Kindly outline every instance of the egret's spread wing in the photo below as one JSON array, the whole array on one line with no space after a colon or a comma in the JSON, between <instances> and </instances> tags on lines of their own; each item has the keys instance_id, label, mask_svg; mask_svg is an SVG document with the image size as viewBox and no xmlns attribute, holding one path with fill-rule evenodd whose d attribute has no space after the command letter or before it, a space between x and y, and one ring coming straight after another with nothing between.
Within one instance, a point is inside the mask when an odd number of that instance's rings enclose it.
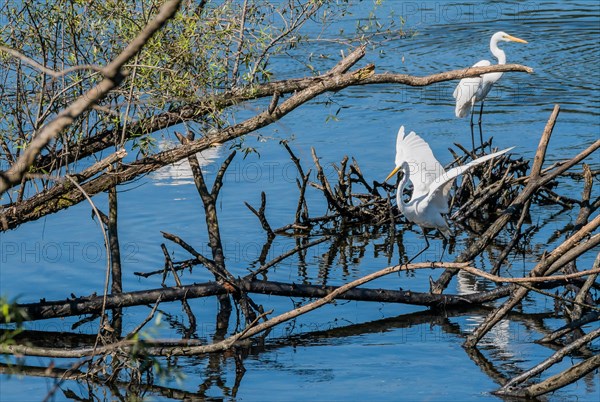
<instances>
[{"instance_id":1,"label":"egret's spread wing","mask_svg":"<svg viewBox=\"0 0 600 402\"><path fill-rule=\"evenodd\" d=\"M413 193L412 198L427 194L429 192L431 184L444 173L443 167L433 154L432 150L426 142L414 132L405 135L404 126L401 126L398 133L396 147L396 157L395 162L397 167L405 161L408 163L410 180L413 185Z\"/></svg>"},{"instance_id":2,"label":"egret's spread wing","mask_svg":"<svg viewBox=\"0 0 600 402\"><path fill-rule=\"evenodd\" d=\"M435 182L431 184L431 192L429 196L429 202L437 205L441 209L445 209L444 213L447 212L447 206L446 199L452 183L456 177L473 167L512 150L515 147L512 147L507 149L483 156L461 166L455 167L443 173Z\"/></svg>"},{"instance_id":3,"label":"egret's spread wing","mask_svg":"<svg viewBox=\"0 0 600 402\"><path fill-rule=\"evenodd\" d=\"M467 115L473 106L473 98L481 86L483 81L482 77L462 78L454 91L453 96L456 100L455 116L459 117L463 117ZM475 67L490 66L492 63L488 60L482 60L472 66Z\"/></svg>"},{"instance_id":4,"label":"egret's spread wing","mask_svg":"<svg viewBox=\"0 0 600 402\"><path fill-rule=\"evenodd\" d=\"M434 209L441 214L445 214L449 212L448 199L448 195L451 188L456 177L453 177L440 186L432 189L429 197L428 202L430 206L430 210Z\"/></svg>"}]
</instances>

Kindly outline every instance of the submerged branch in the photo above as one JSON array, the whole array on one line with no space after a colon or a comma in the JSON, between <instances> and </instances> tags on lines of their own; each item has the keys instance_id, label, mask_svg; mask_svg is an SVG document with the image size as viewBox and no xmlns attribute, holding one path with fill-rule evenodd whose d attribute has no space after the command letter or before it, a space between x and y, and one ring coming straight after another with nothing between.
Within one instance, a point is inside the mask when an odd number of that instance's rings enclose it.
<instances>
[{"instance_id":1,"label":"submerged branch","mask_svg":"<svg viewBox=\"0 0 600 402\"><path fill-rule=\"evenodd\" d=\"M513 395L520 392L517 390L516 385L521 383L541 373L560 361L569 354L584 346L595 339L600 336L600 329L596 329L583 337L562 348L551 356L531 369L510 380L510 381L503 385L501 389L495 392L497 395Z\"/></svg>"},{"instance_id":2,"label":"submerged branch","mask_svg":"<svg viewBox=\"0 0 600 402\"><path fill-rule=\"evenodd\" d=\"M162 288L108 295L106 299L106 309L110 309L150 304L160 299L162 303L180 300L184 297L188 299L226 294L236 289L249 293L254 293L293 297L330 297L339 293L338 299L349 300L398 303L433 307L444 306L475 305L495 300L508 296L513 286L504 286L491 291L462 295L438 294L380 289L369 289L355 288L359 285L390 273L420 269L444 269L449 268L458 269L500 282L537 282L551 283L554 287L562 281L596 273L596 269L573 274L542 277L504 278L488 274L465 263L449 263L433 262L391 266L359 279L359 283L343 293L338 290L345 287L300 284L253 280L254 274L233 280L230 285L213 282ZM22 304L16 305L30 320L36 320L96 313L101 312L103 296L93 296L59 301L46 301L38 303Z\"/></svg>"},{"instance_id":3,"label":"submerged branch","mask_svg":"<svg viewBox=\"0 0 600 402\"><path fill-rule=\"evenodd\" d=\"M556 390L572 383L580 379L589 373L599 368L600 366L600 355L595 355L587 359L574 365L563 371L550 377L545 380L527 387L514 390L498 391L494 393L499 395L527 398L533 398Z\"/></svg>"},{"instance_id":4,"label":"submerged branch","mask_svg":"<svg viewBox=\"0 0 600 402\"><path fill-rule=\"evenodd\" d=\"M109 309L149 304L154 302L160 298L161 302L177 301L184 297L188 299L225 294L231 292L232 286L224 286L215 282L163 288L107 295L105 308ZM45 302L16 305L22 312L26 313L29 320L35 320L95 313L101 311L103 296L92 296L60 301ZM446 295L442 296L426 296L426 293L420 294L412 292L374 290L370 293L357 289L358 293L347 293L343 296L351 300L384 301L407 303L413 303L421 305L450 304L468 304L473 295L457 296ZM338 287L325 287L317 285L310 285L288 284L278 282L238 279L234 282L236 287L250 293L260 293L298 297L320 297L336 290ZM421 263L387 268L386 274L403 270L439 268L448 266L459 267L466 266L466 264L436 263Z\"/></svg>"}]
</instances>

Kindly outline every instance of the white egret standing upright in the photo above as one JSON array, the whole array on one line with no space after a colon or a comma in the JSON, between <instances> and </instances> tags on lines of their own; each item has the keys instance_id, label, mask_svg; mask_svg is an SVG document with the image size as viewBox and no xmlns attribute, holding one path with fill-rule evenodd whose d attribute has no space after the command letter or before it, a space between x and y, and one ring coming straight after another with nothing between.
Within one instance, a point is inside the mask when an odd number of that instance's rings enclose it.
<instances>
[{"instance_id":1,"label":"white egret standing upright","mask_svg":"<svg viewBox=\"0 0 600 402\"><path fill-rule=\"evenodd\" d=\"M449 212L448 200L449 192L455 178L472 167L510 151L513 147L478 158L464 165L456 167L446 171L434 155L428 144L414 132L410 132L406 137L404 133L404 126L401 126L398 133L396 147L395 169L386 177L386 181L402 170L403 176L396 191L397 205L401 213L410 221L418 225L421 229L425 238L426 244L425 248L412 258L409 262L413 260L426 250L429 246L425 228L436 228L447 240L451 233L444 215ZM409 180L413 184L413 190L410 200L405 202L403 198L403 192Z\"/></svg>"},{"instance_id":2,"label":"white egret standing upright","mask_svg":"<svg viewBox=\"0 0 600 402\"><path fill-rule=\"evenodd\" d=\"M454 91L453 96L456 100L455 115L460 118L465 117L470 111L471 115L471 132L473 149L475 149L474 142L473 125L473 110L476 102L481 102L478 122L480 137L480 143L483 144L481 126L484 101L495 82L499 80L503 73L500 72L496 73L490 73L477 77L465 78L461 80ZM497 32L491 37L490 44L490 51L498 60L498 64L502 65L506 63L506 56L504 51L498 47L498 41L509 42L528 43L527 41L512 36L504 32ZM472 66L474 67L491 66L490 60L481 60Z\"/></svg>"}]
</instances>

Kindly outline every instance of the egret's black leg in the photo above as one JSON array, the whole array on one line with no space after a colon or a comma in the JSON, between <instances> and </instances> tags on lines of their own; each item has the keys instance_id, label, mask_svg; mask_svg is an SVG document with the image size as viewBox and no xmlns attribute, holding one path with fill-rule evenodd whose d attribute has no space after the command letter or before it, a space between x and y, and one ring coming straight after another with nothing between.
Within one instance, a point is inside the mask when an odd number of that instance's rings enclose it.
<instances>
[{"instance_id":1,"label":"egret's black leg","mask_svg":"<svg viewBox=\"0 0 600 402\"><path fill-rule=\"evenodd\" d=\"M427 235L424 228L421 228L423 235L425 239L426 245L422 250L410 259L406 264L409 264L419 256L425 251L429 248L430 245L428 240Z\"/></svg>"},{"instance_id":2,"label":"egret's black leg","mask_svg":"<svg viewBox=\"0 0 600 402\"><path fill-rule=\"evenodd\" d=\"M482 149L482 153L483 152L483 148L482 129L482 118L484 103L482 100L480 108L478 124L479 128L480 141L480 145Z\"/></svg>"},{"instance_id":3,"label":"egret's black leg","mask_svg":"<svg viewBox=\"0 0 600 402\"><path fill-rule=\"evenodd\" d=\"M474 133L474 123L473 119L474 105L471 107L470 120L470 125L472 144L472 151L475 152Z\"/></svg>"},{"instance_id":4,"label":"egret's black leg","mask_svg":"<svg viewBox=\"0 0 600 402\"><path fill-rule=\"evenodd\" d=\"M443 245L442 253L440 259L440 261L442 261L447 247L448 245L448 240L442 233L443 239L442 247Z\"/></svg>"}]
</instances>

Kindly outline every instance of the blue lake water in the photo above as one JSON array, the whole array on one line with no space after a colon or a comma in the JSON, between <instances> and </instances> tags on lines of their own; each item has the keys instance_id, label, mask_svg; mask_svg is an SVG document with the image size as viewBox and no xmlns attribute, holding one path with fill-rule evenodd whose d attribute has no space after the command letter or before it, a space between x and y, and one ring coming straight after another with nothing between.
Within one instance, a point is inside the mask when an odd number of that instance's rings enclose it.
<instances>
[{"instance_id":1,"label":"blue lake water","mask_svg":"<svg viewBox=\"0 0 600 402\"><path fill-rule=\"evenodd\" d=\"M285 400L445 400L477 401L500 400L489 393L499 386L494 376L508 378L552 355L554 350L531 342L563 324L563 320L512 318L501 323L481 342L479 350L488 367L461 348L465 335L483 319L485 312L435 317L420 307L341 301L274 329L260 348L253 349L242 359L246 370L236 395L232 396L236 366L232 357L219 356L179 359L179 366L186 379L179 385L173 381L162 384L193 393L205 388L204 396L244 401ZM392 10L406 19L406 28L417 32L408 38L391 38L380 47L370 48L358 66L375 63L376 71L426 75L469 66L484 58L496 63L489 51L489 37L499 30L527 40L530 44L502 43L509 61L533 67L534 74L506 73L489 95L483 124L485 137L493 136L496 148L516 147L513 153L532 160L544 126L555 104L562 107L549 147L546 165L574 156L600 137L600 7L596 1L418 2L385 1L377 12L385 18ZM266 237L254 215L244 206L244 201L258 207L262 190L267 194L267 218L273 228L293 222L297 200L296 171L279 139L287 139L306 169L313 167L310 148L314 147L330 180L335 176L332 166L346 155L356 158L367 179L382 181L393 167L395 136L400 124L424 137L443 164L453 160L448 148L455 142L470 145L469 119L455 119L452 94L456 81L420 88L386 85L356 87L314 99L276 123L245 139L245 145L257 148L259 155L237 156L226 174L218 209L228 269L235 276L243 276L255 265ZM63 299L73 293L84 295L103 292L106 266L102 233L86 202L72 208L1 234L0 294L26 302ZM171 166L119 188L119 237L123 248L124 290L129 291L160 287L160 277L139 279L132 272L158 270L164 265L161 230L175 234L209 256L202 204L185 165ZM304 265L294 256L269 271L269 280L338 285L398 262L397 249L391 260L375 251L375 238L344 264L338 256L329 268L322 262L331 245L325 242L307 251ZM537 246L530 255L510 257L508 269L517 277L528 271L546 248L558 245L547 241L555 230L576 219L577 209L549 218L553 211L535 210L550 222L532 238ZM49 379L0 375L0 401L42 400L53 383ZM597 372L548 396L549 400L597 401L600 396L600 378ZM429 271L383 278L368 286L427 291L429 274L435 278L438 273ZM209 341L214 333L215 298L189 301L198 318L198 338ZM227 144L201 154L209 183L229 151ZM332 59L315 60L316 67L326 70L346 46L326 41L316 41L310 51L332 55ZM253 300L278 314L293 308L292 299L256 295ZM26 328L47 331L69 331L76 318L28 323ZM364 18L373 5L369 0L328 33L333 38L339 27L350 31L358 19ZM524 302L524 309L549 314L554 308L552 300L533 295ZM274 62L282 72L274 78L304 76L303 66L280 58ZM487 283L461 275L451 283L448 293L464 292ZM150 311L145 306L125 310L125 332L134 328ZM315 216L325 213L326 203L317 190L308 191L310 213ZM415 227L403 234L405 249L419 251L424 241ZM293 238L276 237L269 258L295 247ZM210 281L213 275L199 267L181 277L187 283ZM236 122L264 108L269 101L258 101L240 108ZM156 337L179 336L172 322L164 318L161 326L154 328ZM566 182L559 192L579 199L583 184ZM160 305L165 313L186 321L179 303ZM474 264L485 269L499 250L488 250ZM578 267L591 267L598 250L591 251L578 260ZM186 251L167 243L176 260L188 258ZM462 250L470 239L458 229L457 250ZM442 241L431 240L433 257L440 256ZM106 211L106 195L97 195L93 202ZM600 168L599 153L588 159L595 169ZM94 323L78 328L81 332L96 333ZM150 400L170 400L165 394L153 393ZM85 394L84 387L71 382L68 386ZM30 364L48 364L44 359L27 359ZM570 358L553 371L571 366ZM336 121L328 118L339 110ZM55 400L67 399L58 393ZM451 260L458 252L443 258Z\"/></svg>"}]
</instances>

